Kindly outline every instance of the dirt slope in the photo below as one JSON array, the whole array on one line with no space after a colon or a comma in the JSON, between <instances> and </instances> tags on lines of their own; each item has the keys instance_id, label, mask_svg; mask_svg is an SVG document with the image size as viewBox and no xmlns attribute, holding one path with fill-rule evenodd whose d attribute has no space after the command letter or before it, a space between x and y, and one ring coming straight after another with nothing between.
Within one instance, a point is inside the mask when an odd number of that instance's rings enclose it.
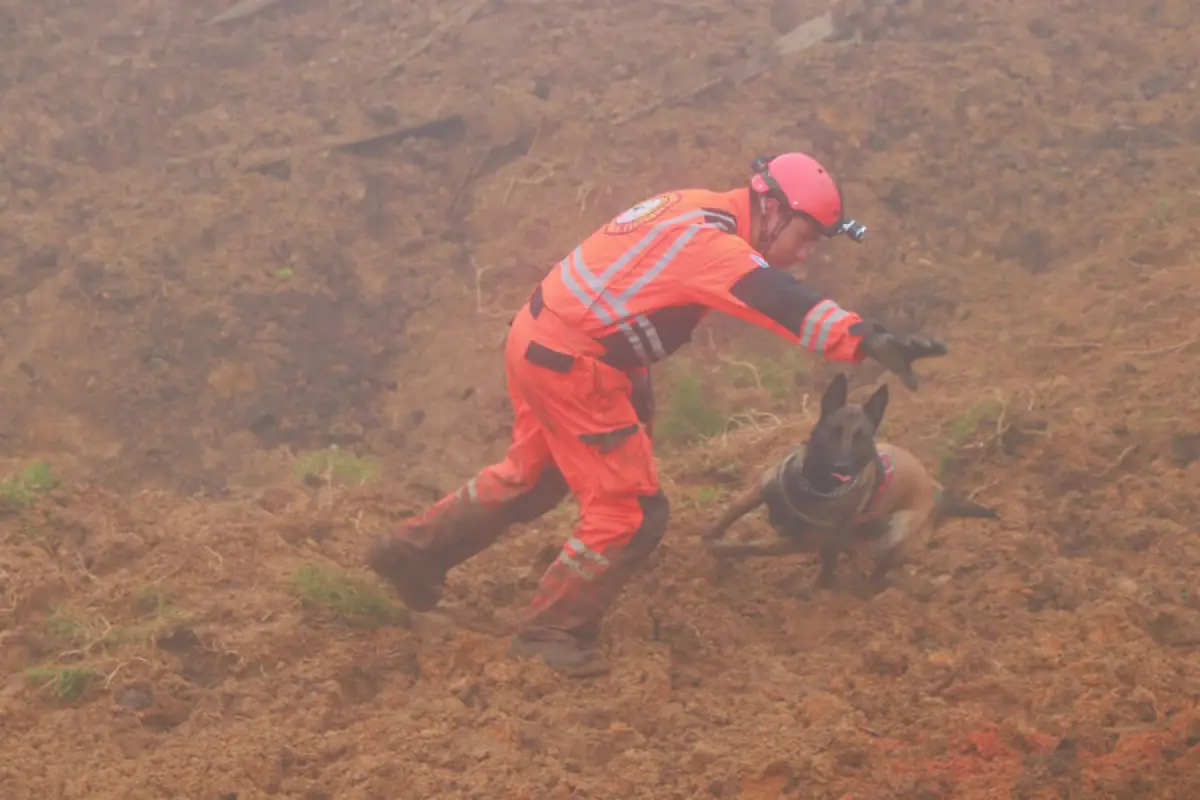
<instances>
[{"instance_id":1,"label":"dirt slope","mask_svg":"<svg viewBox=\"0 0 1200 800\"><path fill-rule=\"evenodd\" d=\"M246 19L205 27L223 3L3 2L0 16L0 460L9 479L0 488L0 798L764 798L1195 797L1200 790L1200 593L1200 361L1197 275L1200 151L1200 14L1185 0L1149 4L914 1L839 6L835 38L743 81L692 92L720 69L753 73L776 34L825 9L817 3L468 2L444 5L280 3ZM502 453L509 420L499 357L505 323L546 267L592 227L664 185L734 185L755 153L809 148L829 163L871 234L863 247L837 241L813 260L810 278L849 306L950 341L951 355L924 368L921 392L893 391L885 432L1002 514L1002 522L949 524L898 588L872 599L810 591L814 568L801 559L716 570L694 541L730 493L805 434L830 370L753 331L717 320L660 375L663 472L674 524L652 567L623 598L606 631L614 673L583 684L504 659L504 624L532 590L543 553L561 542L574 510L567 506L452 573L447 610L418 619L403 613L360 567L366 541ZM851 376L865 393L879 374L866 366Z\"/></svg>"}]
</instances>

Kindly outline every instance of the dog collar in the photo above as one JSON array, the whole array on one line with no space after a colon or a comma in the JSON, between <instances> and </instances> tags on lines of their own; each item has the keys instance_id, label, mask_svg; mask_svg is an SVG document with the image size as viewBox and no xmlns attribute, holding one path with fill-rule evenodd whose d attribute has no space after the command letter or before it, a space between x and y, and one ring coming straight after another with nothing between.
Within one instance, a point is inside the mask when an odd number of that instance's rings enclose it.
<instances>
[{"instance_id":1,"label":"dog collar","mask_svg":"<svg viewBox=\"0 0 1200 800\"><path fill-rule=\"evenodd\" d=\"M858 524L872 519L874 515L872 507L884 493L890 484L894 473L894 466L890 454L883 452L878 452L875 460L876 466L876 473L873 489L868 495L868 500L851 523Z\"/></svg>"},{"instance_id":2,"label":"dog collar","mask_svg":"<svg viewBox=\"0 0 1200 800\"><path fill-rule=\"evenodd\" d=\"M852 520L862 517L874 501L878 494L876 485L880 474L880 461L878 455L868 467L857 474L852 481L831 493L818 492L804 478L803 492L806 496L826 501L834 501L851 495L866 483L871 484L871 491L864 492L861 498L847 517ZM789 464L804 454L803 449L798 449L783 460L774 472L773 479L777 484L778 492L791 513L804 522L817 527L829 527L842 523L841 514L836 518L817 518L802 509L803 503L794 500L783 477ZM835 505L834 511L840 511Z\"/></svg>"}]
</instances>

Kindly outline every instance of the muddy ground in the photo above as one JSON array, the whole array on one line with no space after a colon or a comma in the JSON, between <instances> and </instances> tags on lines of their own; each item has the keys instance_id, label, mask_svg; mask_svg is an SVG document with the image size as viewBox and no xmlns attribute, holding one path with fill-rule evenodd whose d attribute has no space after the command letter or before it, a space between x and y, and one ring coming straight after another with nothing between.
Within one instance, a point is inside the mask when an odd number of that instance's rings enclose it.
<instances>
[{"instance_id":1,"label":"muddy ground","mask_svg":"<svg viewBox=\"0 0 1200 800\"><path fill-rule=\"evenodd\" d=\"M1189 0L1146 3L922 0L840 6L828 41L770 63L771 40L826 7L815 2L477 2L400 4L281 2L251 17L205 26L226 3L5 2L0 8L0 467L0 796L7 798L723 798L1195 797L1200 795L1200 316L1200 49L1200 14ZM843 181L852 212L871 225L865 245L834 241L813 259L809 278L847 305L950 342L950 356L924 366L920 393L894 391L885 431L1003 519L948 524L896 587L872 599L811 591L814 566L802 558L717 570L695 541L727 497L806 432L829 370L757 332L719 320L704 327L690 351L657 372L666 435L660 453L674 524L652 567L620 601L605 632L613 674L581 683L504 659L504 624L532 590L538 558L563 540L574 510L568 505L452 573L446 611L419 618L402 613L361 566L367 538L449 490L503 451L509 421L499 353L506 322L547 266L594 226L663 186L734 186L755 154L788 147L817 152ZM880 376L866 366L853 372L856 394Z\"/></svg>"}]
</instances>

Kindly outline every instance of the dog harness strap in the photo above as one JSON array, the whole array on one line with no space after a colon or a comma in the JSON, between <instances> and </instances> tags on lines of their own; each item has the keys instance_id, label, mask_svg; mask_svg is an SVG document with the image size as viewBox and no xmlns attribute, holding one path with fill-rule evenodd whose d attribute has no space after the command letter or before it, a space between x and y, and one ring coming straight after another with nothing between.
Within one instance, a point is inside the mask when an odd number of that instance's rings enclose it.
<instances>
[{"instance_id":1,"label":"dog harness strap","mask_svg":"<svg viewBox=\"0 0 1200 800\"><path fill-rule=\"evenodd\" d=\"M874 486L871 492L867 496L867 501L859 511L858 515L852 521L856 524L872 518L873 507L890 485L894 472L894 466L890 454L885 452L878 452L875 460L876 472Z\"/></svg>"},{"instance_id":2,"label":"dog harness strap","mask_svg":"<svg viewBox=\"0 0 1200 800\"><path fill-rule=\"evenodd\" d=\"M804 458L805 450L803 446L799 446L764 475L763 484L763 493L771 515L784 514L807 525L824 528L839 524L839 519L819 518L814 516L804 509L804 503L793 499L783 478L787 471L788 466L796 460ZM867 466L876 474L870 476L872 488L868 491L862 493L862 500L850 513L850 519L855 522L863 515L879 494L878 490L880 478L879 459ZM867 470L854 478L856 484L862 480Z\"/></svg>"}]
</instances>

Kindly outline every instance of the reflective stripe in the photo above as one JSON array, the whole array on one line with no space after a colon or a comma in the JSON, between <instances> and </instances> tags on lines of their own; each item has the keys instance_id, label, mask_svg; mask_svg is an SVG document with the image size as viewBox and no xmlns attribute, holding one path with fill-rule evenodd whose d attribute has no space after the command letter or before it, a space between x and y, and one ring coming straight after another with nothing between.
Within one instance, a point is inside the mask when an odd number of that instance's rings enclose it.
<instances>
[{"instance_id":1,"label":"reflective stripe","mask_svg":"<svg viewBox=\"0 0 1200 800\"><path fill-rule=\"evenodd\" d=\"M649 363L649 358L642 344L642 339L629 323L625 322L620 322L619 327L625 335L638 358L643 363ZM635 318L635 322L641 327L641 321Z\"/></svg>"},{"instance_id":2,"label":"reflective stripe","mask_svg":"<svg viewBox=\"0 0 1200 800\"><path fill-rule=\"evenodd\" d=\"M575 537L570 537L557 558L561 563L570 568L586 580L590 581L595 579L610 565L610 561L603 555L587 547L582 541Z\"/></svg>"},{"instance_id":3,"label":"reflective stripe","mask_svg":"<svg viewBox=\"0 0 1200 800\"><path fill-rule=\"evenodd\" d=\"M577 248L561 264L561 272L564 283L576 298L606 325L616 324L625 335L638 359L643 363L649 363L649 358L638 334L626 320L616 321L617 312L626 317L624 313L611 311L602 287L597 287L595 278L583 262L581 249ZM640 327L647 329L645 335L648 342L658 341L658 336L651 323L642 315L634 320ZM586 291L579 283L581 277L596 293L596 297Z\"/></svg>"},{"instance_id":4,"label":"reflective stripe","mask_svg":"<svg viewBox=\"0 0 1200 800\"><path fill-rule=\"evenodd\" d=\"M707 212L695 210L656 224L645 236L619 257L598 277L591 272L583 261L581 248L577 248L564 262L564 274L570 269L569 262L574 258L574 269L578 276L591 290L595 297L580 296L580 300L590 308L602 299L611 304L614 312L619 315L627 316L622 304L633 297L644 286L645 281L632 286L618 298L614 299L607 291L607 285L618 272L643 251L668 227L690 219L703 218ZM675 255L683 244L673 245L652 270L656 274L663 269ZM691 239L697 229L704 227L720 227L713 222L690 226L680 235ZM571 290L579 296L577 283ZM612 320L600 317L607 324L612 324Z\"/></svg>"},{"instance_id":5,"label":"reflective stripe","mask_svg":"<svg viewBox=\"0 0 1200 800\"><path fill-rule=\"evenodd\" d=\"M578 247L561 264L564 282L582 303L600 318L604 324L611 325L614 321L613 315L627 316L621 304L613 299L606 291L607 284L617 273L651 244L665 228L686 220L705 216L704 210L695 210L658 223L633 246L619 257L598 277L591 272L583 261L582 250ZM596 306L603 299L613 305L613 313L603 307L597 310ZM578 279L586 283L592 294L583 291ZM623 299L628 300L632 295L627 292Z\"/></svg>"},{"instance_id":6,"label":"reflective stripe","mask_svg":"<svg viewBox=\"0 0 1200 800\"><path fill-rule=\"evenodd\" d=\"M642 252L666 228L687 220L697 218L703 218L706 212L701 209L697 209L658 223L648 231L642 239L611 264L600 278L600 284L605 285L621 269Z\"/></svg>"},{"instance_id":7,"label":"reflective stripe","mask_svg":"<svg viewBox=\"0 0 1200 800\"><path fill-rule=\"evenodd\" d=\"M635 244L610 264L600 276L593 274L584 262L582 248L578 247L560 263L561 279L570 292L605 325L616 325L625 335L635 354L644 365L665 357L666 353L656 329L646 315L630 315L627 305L646 285L666 269L688 242L703 228L723 228L726 220L708 218L717 216L714 212L697 209L658 223ZM615 296L608 288L608 284L617 273L645 250L668 227L695 218L707 219L703 222L687 226L652 267L634 281L627 289Z\"/></svg>"},{"instance_id":8,"label":"reflective stripe","mask_svg":"<svg viewBox=\"0 0 1200 800\"><path fill-rule=\"evenodd\" d=\"M705 209L706 219L715 223L720 228L727 233L733 234L737 234L737 222L736 217L723 211L716 209Z\"/></svg>"},{"instance_id":9,"label":"reflective stripe","mask_svg":"<svg viewBox=\"0 0 1200 800\"><path fill-rule=\"evenodd\" d=\"M645 249L670 225L698 217L713 216L711 211L695 210L659 223L610 265L598 279L583 261L583 248L577 247L559 265L565 288L605 325L616 325L624 334L639 361L645 364L666 358L666 352L655 326L644 314L630 315L627 303L675 259L679 253L702 228L721 227L719 222L688 225L655 264L618 296L613 296L607 285L615 274Z\"/></svg>"},{"instance_id":10,"label":"reflective stripe","mask_svg":"<svg viewBox=\"0 0 1200 800\"><path fill-rule=\"evenodd\" d=\"M801 336L801 344L807 348L811 348L811 342L816 322L818 317L836 308L836 304L828 300L822 300L809 311L805 318Z\"/></svg>"},{"instance_id":11,"label":"reflective stripe","mask_svg":"<svg viewBox=\"0 0 1200 800\"><path fill-rule=\"evenodd\" d=\"M610 562L604 555L587 547L582 541L576 537L570 537L566 543L566 547L576 551L577 554L593 562L603 566L608 566Z\"/></svg>"},{"instance_id":12,"label":"reflective stripe","mask_svg":"<svg viewBox=\"0 0 1200 800\"><path fill-rule=\"evenodd\" d=\"M630 300L639 293L641 289L660 273L672 262L679 252L696 234L703 227L709 227L701 225L689 225L676 239L658 261L648 270L636 280L619 296L618 301L622 304ZM604 297L608 297L606 289ZM616 302L613 307L617 307Z\"/></svg>"},{"instance_id":13,"label":"reflective stripe","mask_svg":"<svg viewBox=\"0 0 1200 800\"><path fill-rule=\"evenodd\" d=\"M666 357L666 353L656 329L648 318L644 315L638 315L635 319L639 324L646 337L656 359L661 359Z\"/></svg>"},{"instance_id":14,"label":"reflective stripe","mask_svg":"<svg viewBox=\"0 0 1200 800\"><path fill-rule=\"evenodd\" d=\"M817 353L824 353L830 334L837 323L850 315L831 300L822 300L809 311L805 318L801 338L801 344L808 349Z\"/></svg>"},{"instance_id":15,"label":"reflective stripe","mask_svg":"<svg viewBox=\"0 0 1200 800\"><path fill-rule=\"evenodd\" d=\"M605 306L596 307L602 299L597 296L593 296L584 290L576 276L577 272L581 275L591 276L586 267L582 262L582 254L580 249L576 248L569 256L560 263L561 277L565 285L587 309L593 312L605 325L613 323L613 317Z\"/></svg>"},{"instance_id":16,"label":"reflective stripe","mask_svg":"<svg viewBox=\"0 0 1200 800\"><path fill-rule=\"evenodd\" d=\"M835 312L827 317L822 323L819 330L817 343L814 349L818 353L824 353L828 343L828 339L836 324L849 317L849 313L843 310L839 307Z\"/></svg>"}]
</instances>

